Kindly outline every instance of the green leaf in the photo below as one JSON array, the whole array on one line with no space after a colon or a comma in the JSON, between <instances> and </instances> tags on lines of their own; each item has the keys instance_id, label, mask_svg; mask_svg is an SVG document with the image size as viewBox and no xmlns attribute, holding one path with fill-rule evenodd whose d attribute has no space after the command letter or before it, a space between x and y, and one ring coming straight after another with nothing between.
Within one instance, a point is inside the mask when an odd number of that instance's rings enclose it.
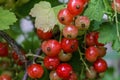
<instances>
[{"instance_id":1,"label":"green leaf","mask_svg":"<svg viewBox=\"0 0 120 80\"><path fill-rule=\"evenodd\" d=\"M113 49L120 52L120 40L119 42L118 37L113 43L112 48L113 46Z\"/></svg>"},{"instance_id":2,"label":"green leaf","mask_svg":"<svg viewBox=\"0 0 120 80\"><path fill-rule=\"evenodd\" d=\"M17 14L21 16L22 17L27 16L29 13L31 9L34 5L35 4L40 2L41 1L46 1L50 2L52 7L54 6L58 6L56 5L60 4L58 0L31 0L26 4L22 5L21 7L17 7L16 10Z\"/></svg>"},{"instance_id":3,"label":"green leaf","mask_svg":"<svg viewBox=\"0 0 120 80\"><path fill-rule=\"evenodd\" d=\"M4 9L0 7L0 30L10 29L9 28L9 26L13 24L15 22L16 22L17 19L16 18L15 14L11 12L8 10L4 10Z\"/></svg>"},{"instance_id":4,"label":"green leaf","mask_svg":"<svg viewBox=\"0 0 120 80\"><path fill-rule=\"evenodd\" d=\"M98 30L100 33L99 38L99 42L106 44L106 43L111 42L114 40L116 40L117 37L116 32L116 26L114 24L108 23L103 23L105 24L101 25L100 29Z\"/></svg>"},{"instance_id":5,"label":"green leaf","mask_svg":"<svg viewBox=\"0 0 120 80\"><path fill-rule=\"evenodd\" d=\"M90 0L90 2L87 9L85 10L84 15L89 17L91 21L92 20L101 21L104 13L105 9L103 2L103 0Z\"/></svg>"}]
</instances>

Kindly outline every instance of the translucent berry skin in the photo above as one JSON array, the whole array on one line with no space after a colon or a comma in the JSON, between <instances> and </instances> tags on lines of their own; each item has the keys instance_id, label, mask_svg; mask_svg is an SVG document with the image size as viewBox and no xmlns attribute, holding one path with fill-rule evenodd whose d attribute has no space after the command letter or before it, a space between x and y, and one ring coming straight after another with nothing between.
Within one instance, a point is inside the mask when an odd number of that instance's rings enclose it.
<instances>
[{"instance_id":1,"label":"translucent berry skin","mask_svg":"<svg viewBox=\"0 0 120 80\"><path fill-rule=\"evenodd\" d=\"M72 25L66 25L63 29L63 35L65 38L72 39L76 38L78 34L78 28L76 26Z\"/></svg>"},{"instance_id":2,"label":"translucent berry skin","mask_svg":"<svg viewBox=\"0 0 120 80\"><path fill-rule=\"evenodd\" d=\"M93 65L96 72L101 73L106 71L107 69L107 64L105 60L101 58L100 58L96 60Z\"/></svg>"},{"instance_id":3,"label":"translucent berry skin","mask_svg":"<svg viewBox=\"0 0 120 80\"><path fill-rule=\"evenodd\" d=\"M71 23L73 20L73 15L67 10L69 9L63 8L65 9L61 9L58 14L57 17L60 23L66 25L72 24Z\"/></svg>"},{"instance_id":4,"label":"translucent berry skin","mask_svg":"<svg viewBox=\"0 0 120 80\"><path fill-rule=\"evenodd\" d=\"M106 54L106 50L108 49L103 46L97 46L99 54L99 57L104 57Z\"/></svg>"},{"instance_id":5,"label":"translucent berry skin","mask_svg":"<svg viewBox=\"0 0 120 80\"><path fill-rule=\"evenodd\" d=\"M43 32L42 30L38 29L37 30L37 34L40 39L46 40L52 38L53 35L51 31L47 32Z\"/></svg>"},{"instance_id":6,"label":"translucent berry skin","mask_svg":"<svg viewBox=\"0 0 120 80\"><path fill-rule=\"evenodd\" d=\"M115 5L113 0L111 7L112 5L112 7L115 12L115 8L116 6L116 10L120 15L120 0L115 0Z\"/></svg>"},{"instance_id":7,"label":"translucent berry skin","mask_svg":"<svg viewBox=\"0 0 120 80\"><path fill-rule=\"evenodd\" d=\"M78 80L77 74L76 73L72 71L72 72L69 77L70 78L64 79L62 80Z\"/></svg>"},{"instance_id":8,"label":"translucent berry skin","mask_svg":"<svg viewBox=\"0 0 120 80\"><path fill-rule=\"evenodd\" d=\"M44 70L42 66L38 64L32 64L30 65L29 65L27 69L27 73L29 77L34 79L39 78L41 78L43 76L44 72Z\"/></svg>"},{"instance_id":9,"label":"translucent berry skin","mask_svg":"<svg viewBox=\"0 0 120 80\"><path fill-rule=\"evenodd\" d=\"M90 46L90 47L86 49L85 54L85 58L90 62L95 62L97 59L99 55L98 50L95 46Z\"/></svg>"},{"instance_id":10,"label":"translucent berry skin","mask_svg":"<svg viewBox=\"0 0 120 80\"><path fill-rule=\"evenodd\" d=\"M76 20L75 21L75 25L78 29L83 30L87 30L89 28L90 24L90 19L86 16L77 16Z\"/></svg>"},{"instance_id":11,"label":"translucent berry skin","mask_svg":"<svg viewBox=\"0 0 120 80\"><path fill-rule=\"evenodd\" d=\"M0 80L12 80L11 76L10 76L7 74L3 74L0 76Z\"/></svg>"},{"instance_id":12,"label":"translucent berry skin","mask_svg":"<svg viewBox=\"0 0 120 80\"><path fill-rule=\"evenodd\" d=\"M94 45L100 46L104 46L104 44L98 42L99 34L99 32L91 32L87 34L86 37L86 45L89 46L96 46Z\"/></svg>"},{"instance_id":13,"label":"translucent berry skin","mask_svg":"<svg viewBox=\"0 0 120 80\"><path fill-rule=\"evenodd\" d=\"M66 78L64 79L69 78L70 75L72 71L73 70L71 65L67 63L62 63L59 65L58 66L56 70L57 73L60 78Z\"/></svg>"},{"instance_id":14,"label":"translucent berry skin","mask_svg":"<svg viewBox=\"0 0 120 80\"><path fill-rule=\"evenodd\" d=\"M99 32L95 32L94 38L95 40L96 46L104 46L104 44L99 42L98 40L99 36Z\"/></svg>"},{"instance_id":15,"label":"translucent berry skin","mask_svg":"<svg viewBox=\"0 0 120 80\"><path fill-rule=\"evenodd\" d=\"M69 61L72 57L72 53L66 53L62 51L61 51L58 56L58 59L59 57L60 61L65 62Z\"/></svg>"},{"instance_id":16,"label":"translucent berry skin","mask_svg":"<svg viewBox=\"0 0 120 80\"><path fill-rule=\"evenodd\" d=\"M8 44L4 42L0 42L0 57L7 57L8 55Z\"/></svg>"},{"instance_id":17,"label":"translucent berry skin","mask_svg":"<svg viewBox=\"0 0 120 80\"><path fill-rule=\"evenodd\" d=\"M89 71L90 69L90 73L87 69L86 72L86 77L89 79L95 79L97 77L97 73L92 65L91 67L90 65Z\"/></svg>"},{"instance_id":18,"label":"translucent berry skin","mask_svg":"<svg viewBox=\"0 0 120 80\"><path fill-rule=\"evenodd\" d=\"M78 40L76 39L71 39L63 38L61 41L61 46L64 52L68 53L72 53L75 52L78 48Z\"/></svg>"},{"instance_id":19,"label":"translucent berry skin","mask_svg":"<svg viewBox=\"0 0 120 80\"><path fill-rule=\"evenodd\" d=\"M67 8L72 15L76 16L82 13L84 8L84 5L87 4L83 1L85 0L69 0L68 5L67 3Z\"/></svg>"},{"instance_id":20,"label":"translucent berry skin","mask_svg":"<svg viewBox=\"0 0 120 80\"><path fill-rule=\"evenodd\" d=\"M61 50L61 46L59 42L56 40L51 40L53 39L46 41L42 43L41 47L43 52L48 56L50 57L54 57L58 55L59 54Z\"/></svg>"},{"instance_id":21,"label":"translucent berry skin","mask_svg":"<svg viewBox=\"0 0 120 80\"><path fill-rule=\"evenodd\" d=\"M49 75L50 79L51 80L61 80L61 78L57 75L56 71L51 71Z\"/></svg>"},{"instance_id":22,"label":"translucent berry skin","mask_svg":"<svg viewBox=\"0 0 120 80\"><path fill-rule=\"evenodd\" d=\"M55 70L60 63L60 61L58 57L50 57L46 56L44 59L44 65L47 69L51 70Z\"/></svg>"}]
</instances>

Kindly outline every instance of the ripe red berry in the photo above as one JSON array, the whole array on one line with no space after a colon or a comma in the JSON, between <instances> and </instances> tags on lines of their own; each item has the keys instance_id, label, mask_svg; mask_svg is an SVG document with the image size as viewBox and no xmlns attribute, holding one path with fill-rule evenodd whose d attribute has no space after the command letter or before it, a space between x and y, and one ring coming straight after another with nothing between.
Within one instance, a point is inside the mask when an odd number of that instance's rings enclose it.
<instances>
[{"instance_id":1,"label":"ripe red berry","mask_svg":"<svg viewBox=\"0 0 120 80\"><path fill-rule=\"evenodd\" d=\"M72 72L69 77L70 78L64 79L62 80L78 80L77 74L76 73L72 71Z\"/></svg>"},{"instance_id":2,"label":"ripe red berry","mask_svg":"<svg viewBox=\"0 0 120 80\"><path fill-rule=\"evenodd\" d=\"M51 80L61 80L61 78L57 75L56 71L51 71L49 75L50 79Z\"/></svg>"},{"instance_id":3,"label":"ripe red berry","mask_svg":"<svg viewBox=\"0 0 120 80\"><path fill-rule=\"evenodd\" d=\"M66 25L63 29L63 34L65 38L72 39L76 38L78 34L78 28L76 26L72 25Z\"/></svg>"},{"instance_id":4,"label":"ripe red berry","mask_svg":"<svg viewBox=\"0 0 120 80\"><path fill-rule=\"evenodd\" d=\"M3 74L0 76L0 80L12 80L11 76L7 74Z\"/></svg>"},{"instance_id":5,"label":"ripe red berry","mask_svg":"<svg viewBox=\"0 0 120 80\"><path fill-rule=\"evenodd\" d=\"M94 65L94 68L96 72L101 73L106 71L107 69L107 64L105 60L101 58L100 58L96 60L93 65Z\"/></svg>"},{"instance_id":6,"label":"ripe red berry","mask_svg":"<svg viewBox=\"0 0 120 80\"><path fill-rule=\"evenodd\" d=\"M0 57L4 57L8 56L8 44L6 43L0 42Z\"/></svg>"},{"instance_id":7,"label":"ripe red berry","mask_svg":"<svg viewBox=\"0 0 120 80\"><path fill-rule=\"evenodd\" d=\"M63 38L61 41L61 46L64 52L66 53L70 53L75 52L78 48L78 40L76 39L71 39Z\"/></svg>"},{"instance_id":8,"label":"ripe red berry","mask_svg":"<svg viewBox=\"0 0 120 80\"><path fill-rule=\"evenodd\" d=\"M64 62L69 61L72 57L72 53L66 53L62 51L61 51L58 56L58 57L60 60L60 61Z\"/></svg>"},{"instance_id":9,"label":"ripe red berry","mask_svg":"<svg viewBox=\"0 0 120 80\"><path fill-rule=\"evenodd\" d=\"M97 59L99 55L98 50L95 46L90 46L90 47L86 49L85 53L85 57L89 62L93 62L97 60L95 59Z\"/></svg>"},{"instance_id":10,"label":"ripe red berry","mask_svg":"<svg viewBox=\"0 0 120 80\"><path fill-rule=\"evenodd\" d=\"M88 46L92 46L96 45L94 35L97 33L95 32L90 32L92 33L88 33L86 36L86 45Z\"/></svg>"},{"instance_id":11,"label":"ripe red berry","mask_svg":"<svg viewBox=\"0 0 120 80\"><path fill-rule=\"evenodd\" d=\"M65 25L67 25L71 24L71 23L73 20L73 15L65 8L63 9L61 9L58 14L57 19L58 17L59 22Z\"/></svg>"},{"instance_id":12,"label":"ripe red berry","mask_svg":"<svg viewBox=\"0 0 120 80\"><path fill-rule=\"evenodd\" d=\"M98 42L99 34L99 32L91 32L87 34L86 37L86 45L89 46L94 46L95 45L100 46L104 46L104 44Z\"/></svg>"},{"instance_id":13,"label":"ripe red berry","mask_svg":"<svg viewBox=\"0 0 120 80\"><path fill-rule=\"evenodd\" d=\"M27 67L27 72L29 77L34 79L37 78L41 78L43 76L44 72L44 71L43 67L39 64L32 64Z\"/></svg>"},{"instance_id":14,"label":"ripe red berry","mask_svg":"<svg viewBox=\"0 0 120 80\"><path fill-rule=\"evenodd\" d=\"M47 40L49 41L44 41L41 46L42 50L47 56L52 57L56 56L60 53L61 49L61 47L60 43L56 40Z\"/></svg>"},{"instance_id":15,"label":"ripe red berry","mask_svg":"<svg viewBox=\"0 0 120 80\"><path fill-rule=\"evenodd\" d=\"M46 40L51 38L53 34L52 33L51 31L47 32L43 32L42 30L38 29L37 30L37 34L40 39Z\"/></svg>"},{"instance_id":16,"label":"ripe red berry","mask_svg":"<svg viewBox=\"0 0 120 80\"><path fill-rule=\"evenodd\" d=\"M71 65L67 63L62 63L59 65L58 66L56 70L57 73L60 78L68 78L72 72L72 70L73 70Z\"/></svg>"},{"instance_id":17,"label":"ripe red berry","mask_svg":"<svg viewBox=\"0 0 120 80\"><path fill-rule=\"evenodd\" d=\"M68 5L67 3L67 8L70 12L71 14L75 16L81 14L83 12L84 6L86 3L85 4L84 0L69 0Z\"/></svg>"},{"instance_id":18,"label":"ripe red berry","mask_svg":"<svg viewBox=\"0 0 120 80\"><path fill-rule=\"evenodd\" d=\"M60 62L59 58L57 57L50 57L46 56L44 59L44 65L47 69L51 70L55 70L59 64Z\"/></svg>"},{"instance_id":19,"label":"ripe red berry","mask_svg":"<svg viewBox=\"0 0 120 80\"><path fill-rule=\"evenodd\" d=\"M87 30L89 28L90 24L90 19L86 16L77 16L77 18L75 20L75 26L79 28L77 29L83 30Z\"/></svg>"},{"instance_id":20,"label":"ripe red berry","mask_svg":"<svg viewBox=\"0 0 120 80\"><path fill-rule=\"evenodd\" d=\"M104 46L104 44L103 43L99 43L98 39L99 37L99 32L96 32L94 36L95 44L98 46Z\"/></svg>"}]
</instances>

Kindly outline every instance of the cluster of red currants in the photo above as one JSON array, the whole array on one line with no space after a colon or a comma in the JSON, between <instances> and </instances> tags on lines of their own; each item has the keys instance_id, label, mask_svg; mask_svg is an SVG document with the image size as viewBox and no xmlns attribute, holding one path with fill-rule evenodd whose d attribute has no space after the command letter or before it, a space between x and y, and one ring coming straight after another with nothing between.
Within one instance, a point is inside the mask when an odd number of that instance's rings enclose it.
<instances>
[{"instance_id":1,"label":"cluster of red currants","mask_svg":"<svg viewBox=\"0 0 120 80\"><path fill-rule=\"evenodd\" d=\"M80 29L81 30L86 30L89 28L90 22L89 18L86 16L79 16L83 11L89 0L69 0L69 1L66 8L60 10L57 17L60 23L64 25L66 25L65 26L61 32L63 36L61 40L59 41L58 41L55 39L51 39L53 35L52 31L46 32L41 31L43 30L37 29L38 38L43 39L43 41L41 45L42 50L45 55L43 62L44 66L49 70L50 70L50 80L78 80L77 74L75 72L72 67L69 63L67 63L71 58L73 53L77 50L78 50L79 44L77 38ZM107 63L100 57L103 57L106 53L106 49L104 46L104 44L98 42L99 34L98 32L91 32L86 35L85 42L87 49L85 49L85 57L88 61L93 63L93 65L94 66L90 67L90 71L87 72L86 75L94 75L90 73L94 71L94 72L99 73L104 72L107 68ZM44 72L42 65L35 63L36 64L32 64L27 68L27 72L30 77L34 79L35 78L40 78L43 76ZM97 76L93 77L92 76L92 79L96 77ZM91 79L91 77L87 77Z\"/></svg>"},{"instance_id":2,"label":"cluster of red currants","mask_svg":"<svg viewBox=\"0 0 120 80\"><path fill-rule=\"evenodd\" d=\"M98 32L91 32L87 34L86 37L86 42L87 48L85 52L85 57L88 61L92 63L93 66L90 66L90 72L88 71L86 72L86 76L91 79L92 79L96 78L97 74L98 73L102 73L106 71L107 69L107 64L105 60L101 58L105 56L106 52L106 47L105 49L104 44L98 42L99 34Z\"/></svg>"}]
</instances>

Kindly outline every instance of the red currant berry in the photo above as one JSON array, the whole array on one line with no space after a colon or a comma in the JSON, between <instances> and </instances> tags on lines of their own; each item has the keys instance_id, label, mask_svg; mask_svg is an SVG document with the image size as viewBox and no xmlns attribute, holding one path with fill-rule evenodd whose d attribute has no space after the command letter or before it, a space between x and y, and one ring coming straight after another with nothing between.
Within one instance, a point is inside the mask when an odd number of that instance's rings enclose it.
<instances>
[{"instance_id":1,"label":"red currant berry","mask_svg":"<svg viewBox=\"0 0 120 80\"><path fill-rule=\"evenodd\" d=\"M37 34L40 39L46 40L51 38L53 34L52 33L51 31L47 32L43 32L42 30L38 29L37 30Z\"/></svg>"},{"instance_id":2,"label":"red currant berry","mask_svg":"<svg viewBox=\"0 0 120 80\"><path fill-rule=\"evenodd\" d=\"M87 30L89 28L90 24L90 19L86 16L77 16L76 20L75 21L75 26L79 28L77 29L83 30Z\"/></svg>"},{"instance_id":3,"label":"red currant berry","mask_svg":"<svg viewBox=\"0 0 120 80\"><path fill-rule=\"evenodd\" d=\"M96 47L92 46L90 46L90 47L86 49L85 53L85 57L89 62L93 62L97 60L95 59L97 59L99 55L98 50Z\"/></svg>"},{"instance_id":4,"label":"red currant berry","mask_svg":"<svg viewBox=\"0 0 120 80\"><path fill-rule=\"evenodd\" d=\"M78 40L76 39L71 39L63 38L61 42L61 46L64 52L66 53L70 53L75 52L78 48Z\"/></svg>"},{"instance_id":5,"label":"red currant berry","mask_svg":"<svg viewBox=\"0 0 120 80\"><path fill-rule=\"evenodd\" d=\"M116 10L120 15L120 0L115 0L115 4L113 0L112 5L112 7L115 12L115 9L117 9ZM115 7L116 7L116 8L115 8Z\"/></svg>"},{"instance_id":6,"label":"red currant berry","mask_svg":"<svg viewBox=\"0 0 120 80\"><path fill-rule=\"evenodd\" d=\"M0 76L0 80L12 80L11 76L7 74L3 74Z\"/></svg>"},{"instance_id":7,"label":"red currant berry","mask_svg":"<svg viewBox=\"0 0 120 80\"><path fill-rule=\"evenodd\" d=\"M58 57L60 60L60 61L64 62L69 61L72 57L72 53L66 53L62 51L61 51L58 56Z\"/></svg>"},{"instance_id":8,"label":"red currant berry","mask_svg":"<svg viewBox=\"0 0 120 80\"><path fill-rule=\"evenodd\" d=\"M52 57L56 56L60 53L61 49L61 47L60 43L56 40L50 40L43 42L41 46L42 50L47 56Z\"/></svg>"},{"instance_id":9,"label":"red currant berry","mask_svg":"<svg viewBox=\"0 0 120 80\"><path fill-rule=\"evenodd\" d=\"M99 34L99 32L91 32L87 34L86 37L86 45L89 46L94 46L95 45L100 46L104 46L104 44L98 42Z\"/></svg>"},{"instance_id":10,"label":"red currant berry","mask_svg":"<svg viewBox=\"0 0 120 80\"><path fill-rule=\"evenodd\" d=\"M0 57L4 57L8 56L8 44L6 43L0 42Z\"/></svg>"},{"instance_id":11,"label":"red currant berry","mask_svg":"<svg viewBox=\"0 0 120 80\"><path fill-rule=\"evenodd\" d=\"M69 0L68 5L67 3L67 8L70 12L71 14L75 16L81 14L83 11L85 3L84 0Z\"/></svg>"},{"instance_id":12,"label":"red currant berry","mask_svg":"<svg viewBox=\"0 0 120 80\"><path fill-rule=\"evenodd\" d=\"M63 29L63 34L65 38L72 39L76 38L78 34L78 28L72 25L66 25Z\"/></svg>"},{"instance_id":13,"label":"red currant berry","mask_svg":"<svg viewBox=\"0 0 120 80\"><path fill-rule=\"evenodd\" d=\"M60 62L59 58L57 57L50 57L46 56L44 59L44 65L47 69L52 70L54 69L55 70L59 64Z\"/></svg>"},{"instance_id":14,"label":"red currant berry","mask_svg":"<svg viewBox=\"0 0 120 80\"><path fill-rule=\"evenodd\" d=\"M107 64L105 60L100 58L96 60L93 65L94 65L94 68L96 72L101 73L106 71L107 69Z\"/></svg>"},{"instance_id":15,"label":"red currant berry","mask_svg":"<svg viewBox=\"0 0 120 80\"><path fill-rule=\"evenodd\" d=\"M95 44L98 46L104 46L104 44L103 43L99 43L98 40L99 36L99 32L96 32L94 36Z\"/></svg>"},{"instance_id":16,"label":"red currant berry","mask_svg":"<svg viewBox=\"0 0 120 80\"><path fill-rule=\"evenodd\" d=\"M72 72L69 77L68 79L62 79L65 80L78 80L77 74L76 73L72 71Z\"/></svg>"},{"instance_id":17,"label":"red currant berry","mask_svg":"<svg viewBox=\"0 0 120 80\"><path fill-rule=\"evenodd\" d=\"M65 8L66 9L61 9L58 14L57 19L58 17L59 22L65 25L67 25L71 24L71 23L73 20L73 15Z\"/></svg>"},{"instance_id":18,"label":"red currant berry","mask_svg":"<svg viewBox=\"0 0 120 80\"><path fill-rule=\"evenodd\" d=\"M106 54L106 50L108 49L103 46L97 46L99 54L99 57L104 57Z\"/></svg>"},{"instance_id":19,"label":"red currant berry","mask_svg":"<svg viewBox=\"0 0 120 80\"><path fill-rule=\"evenodd\" d=\"M96 78L97 77L97 73L92 65L89 69L90 71L90 73L87 69L86 73L86 77L91 80Z\"/></svg>"},{"instance_id":20,"label":"red currant berry","mask_svg":"<svg viewBox=\"0 0 120 80\"><path fill-rule=\"evenodd\" d=\"M95 37L96 32L90 32L92 33L88 33L86 36L86 45L88 46L92 46L96 45L94 35Z\"/></svg>"},{"instance_id":21,"label":"red currant berry","mask_svg":"<svg viewBox=\"0 0 120 80\"><path fill-rule=\"evenodd\" d=\"M72 72L72 70L73 70L71 65L67 63L62 63L59 65L58 66L56 70L57 73L60 78L68 78Z\"/></svg>"},{"instance_id":22,"label":"red currant berry","mask_svg":"<svg viewBox=\"0 0 120 80\"><path fill-rule=\"evenodd\" d=\"M43 76L44 72L44 70L42 66L38 64L32 64L28 66L27 71L29 77L34 79L37 78L41 78Z\"/></svg>"},{"instance_id":23,"label":"red currant berry","mask_svg":"<svg viewBox=\"0 0 120 80\"><path fill-rule=\"evenodd\" d=\"M50 80L63 80L57 75L56 71L51 71L49 76L50 78Z\"/></svg>"}]
</instances>

